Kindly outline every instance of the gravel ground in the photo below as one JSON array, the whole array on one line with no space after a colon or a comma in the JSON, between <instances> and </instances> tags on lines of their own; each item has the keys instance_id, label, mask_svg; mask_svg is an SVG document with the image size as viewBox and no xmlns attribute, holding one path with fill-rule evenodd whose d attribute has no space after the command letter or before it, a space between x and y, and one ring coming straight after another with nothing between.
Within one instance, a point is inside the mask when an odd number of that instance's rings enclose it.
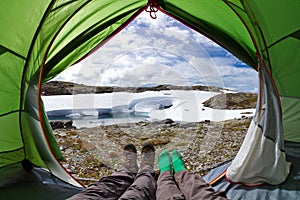
<instances>
[{"instance_id":1,"label":"gravel ground","mask_svg":"<svg viewBox=\"0 0 300 200\"><path fill-rule=\"evenodd\" d=\"M133 143L140 153L141 145L145 142L152 142L156 149L156 158L160 152L165 149L171 150L176 149L182 153L185 163L187 169L201 175L205 175L210 170L224 163L228 162L234 158L243 140L252 118L244 117L243 118L224 121L222 122L210 122L210 121L187 123L182 122L178 123L168 119L160 122L143 122L127 124L122 124L79 129L69 128L55 129L54 133L64 156L62 163L66 169L84 184L88 185L102 177L111 174L122 166L122 154L124 145L128 143ZM155 168L158 171L156 159Z\"/></svg>"}]
</instances>

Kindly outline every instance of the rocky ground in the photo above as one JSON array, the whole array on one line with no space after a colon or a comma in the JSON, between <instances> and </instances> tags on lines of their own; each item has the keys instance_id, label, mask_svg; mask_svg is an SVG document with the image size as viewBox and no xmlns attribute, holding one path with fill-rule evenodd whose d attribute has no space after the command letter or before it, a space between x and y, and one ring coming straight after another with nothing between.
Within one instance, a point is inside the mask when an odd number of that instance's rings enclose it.
<instances>
[{"instance_id":1,"label":"rocky ground","mask_svg":"<svg viewBox=\"0 0 300 200\"><path fill-rule=\"evenodd\" d=\"M222 122L212 122L208 121L193 123L176 123L169 119L156 123L143 122L128 124L122 124L79 129L65 128L55 129L54 132L65 159L62 163L70 173L87 185L99 179L99 178L110 174L122 166L122 149L126 143L134 143L140 152L142 143L151 142L155 145L156 151L156 157L163 149L177 149L182 153L185 163L187 169L199 174L204 175L211 169L231 160L236 154L243 140L250 122L252 118L242 117L244 118L230 120ZM156 160L155 166L158 165Z\"/></svg>"}]
</instances>

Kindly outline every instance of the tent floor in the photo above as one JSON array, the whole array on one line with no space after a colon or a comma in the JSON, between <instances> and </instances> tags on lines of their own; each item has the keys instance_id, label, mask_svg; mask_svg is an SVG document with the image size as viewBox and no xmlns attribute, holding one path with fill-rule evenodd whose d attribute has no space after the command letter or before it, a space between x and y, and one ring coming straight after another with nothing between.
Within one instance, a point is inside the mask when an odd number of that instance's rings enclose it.
<instances>
[{"instance_id":1,"label":"tent floor","mask_svg":"<svg viewBox=\"0 0 300 200\"><path fill-rule=\"evenodd\" d=\"M20 163L12 165L0 169L1 182L0 183L0 199L16 199L45 200L54 200L65 199L81 191L84 188L75 187L69 184L64 182L56 177L52 175L47 171L43 169L39 168L34 168L29 173L23 170L22 166ZM2 178L3 176L8 178Z\"/></svg>"},{"instance_id":2,"label":"tent floor","mask_svg":"<svg viewBox=\"0 0 300 200\"><path fill-rule=\"evenodd\" d=\"M287 179L284 183L277 185L265 185L252 187L246 186L239 184L234 184L230 183L224 178L223 178L213 185L215 190L220 190L224 191L229 199L246 199L244 200L252 199L250 200L257 199L265 199L263 200L271 199L269 200L278 199L290 199L288 200L300 199L300 161L299 157L287 156L287 160L292 163L291 171ZM208 182L212 181L216 177L225 170L230 164L225 164L213 170L204 177L203 178ZM273 175L276 176L276 174Z\"/></svg>"}]
</instances>

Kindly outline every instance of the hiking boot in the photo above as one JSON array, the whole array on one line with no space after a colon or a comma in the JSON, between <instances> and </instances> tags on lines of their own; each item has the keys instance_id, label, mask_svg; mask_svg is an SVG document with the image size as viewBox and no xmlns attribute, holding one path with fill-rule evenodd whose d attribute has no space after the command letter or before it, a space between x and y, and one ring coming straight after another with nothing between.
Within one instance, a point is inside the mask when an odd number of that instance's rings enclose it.
<instances>
[{"instance_id":1,"label":"hiking boot","mask_svg":"<svg viewBox=\"0 0 300 200\"><path fill-rule=\"evenodd\" d=\"M141 154L141 169L146 168L151 169L151 171L154 171L155 152L155 148L154 147L151 143L148 142L143 144Z\"/></svg>"},{"instance_id":2,"label":"hiking boot","mask_svg":"<svg viewBox=\"0 0 300 200\"><path fill-rule=\"evenodd\" d=\"M131 173L137 173L139 169L138 170L137 159L137 152L136 147L132 144L127 144L124 148L124 161L123 168L127 169L125 170Z\"/></svg>"}]
</instances>

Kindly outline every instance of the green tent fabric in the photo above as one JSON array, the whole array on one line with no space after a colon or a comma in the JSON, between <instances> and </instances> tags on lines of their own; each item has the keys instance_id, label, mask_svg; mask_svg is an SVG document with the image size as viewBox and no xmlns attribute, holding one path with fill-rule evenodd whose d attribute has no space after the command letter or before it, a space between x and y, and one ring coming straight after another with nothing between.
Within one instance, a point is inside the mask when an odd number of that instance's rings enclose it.
<instances>
[{"instance_id":1,"label":"green tent fabric","mask_svg":"<svg viewBox=\"0 0 300 200\"><path fill-rule=\"evenodd\" d=\"M0 4L0 82L1 86L0 99L1 104L0 109L0 184L7 178L1 171L6 168L26 160L34 165L48 170L54 176L72 185L80 187L81 185L65 171L58 161L62 157L46 118L40 96L40 88L42 83L51 79L99 47L129 23L132 19L149 6L157 7L161 11L181 21L220 44L250 66L257 70L261 77L260 99L258 103L256 117L247 134L259 132L260 141L268 139L267 143L274 147L273 154L280 155L278 160L271 161L265 165L265 169L271 166L275 168L275 172L282 171L279 180L266 179L256 180L262 174L249 175L247 171L240 170L245 163L233 162L230 175L234 181L238 181L242 177L249 177L241 180L246 183L265 181L274 184L284 181L288 174L289 164L285 162L284 146L283 140L296 143L300 143L300 92L299 88L300 60L300 26L299 17L300 1L296 0L283 1L275 0L139 0L29 0L2 0ZM245 141L244 149L248 149L249 142ZM236 177L236 170L244 172ZM267 107L266 115L260 113ZM265 123L269 119L275 123ZM257 130L262 126L264 131ZM272 114L277 117L269 118ZM242 151L243 155L249 153Z\"/></svg>"}]
</instances>

